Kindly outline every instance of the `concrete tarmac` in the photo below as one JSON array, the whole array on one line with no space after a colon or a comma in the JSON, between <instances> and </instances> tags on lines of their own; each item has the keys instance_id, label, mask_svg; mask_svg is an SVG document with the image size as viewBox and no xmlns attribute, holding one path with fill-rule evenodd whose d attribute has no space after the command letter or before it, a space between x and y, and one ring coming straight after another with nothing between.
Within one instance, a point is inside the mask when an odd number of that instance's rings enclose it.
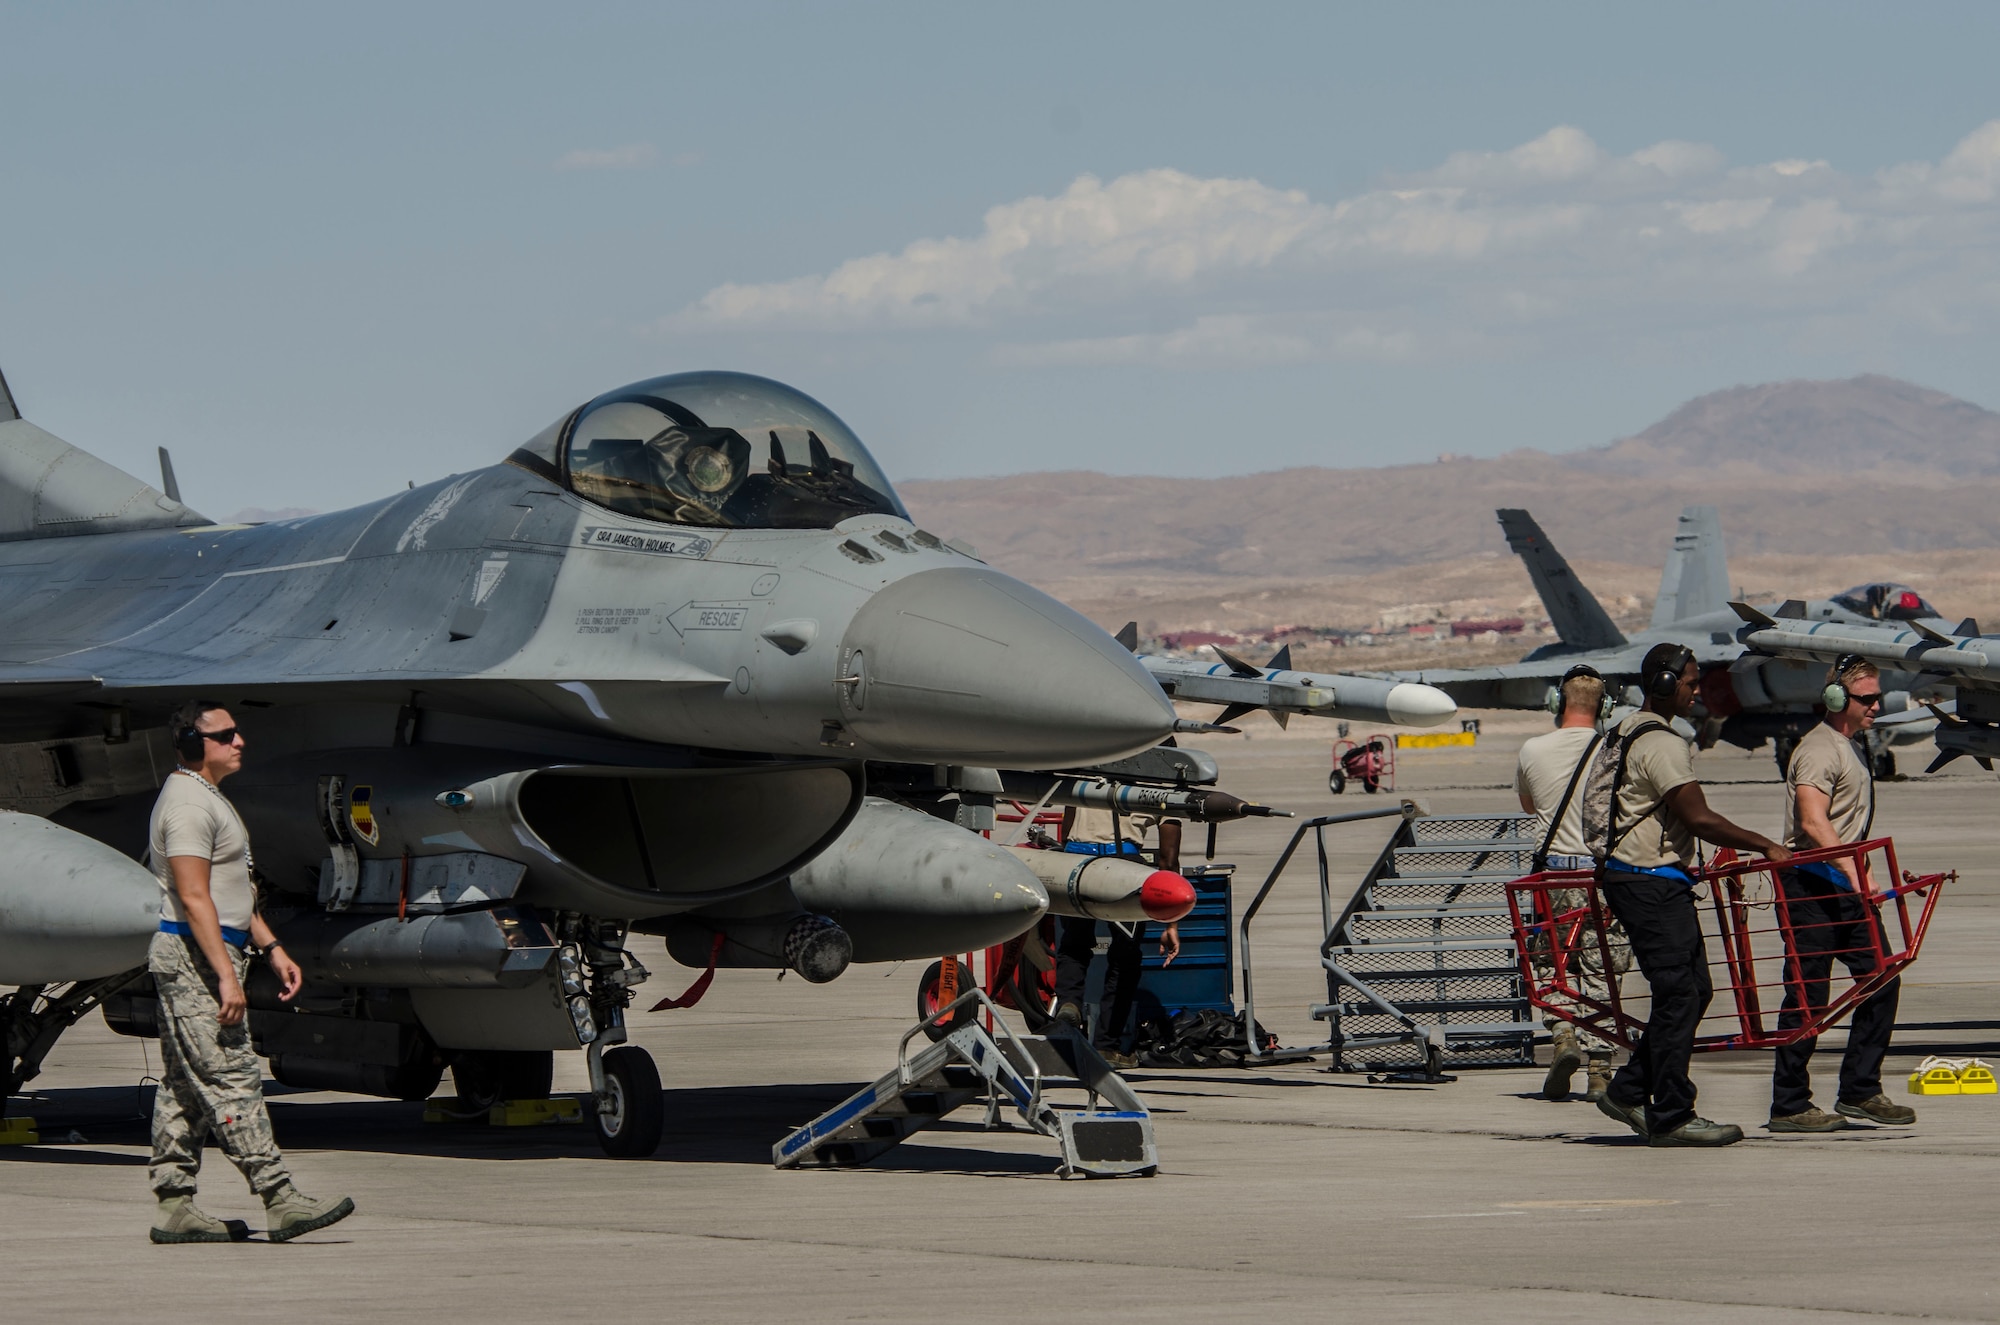
<instances>
[{"instance_id":1,"label":"concrete tarmac","mask_svg":"<svg viewBox=\"0 0 2000 1325\"><path fill-rule=\"evenodd\" d=\"M1310 1064L1267 1071L1140 1071L1130 1074L1154 1110L1163 1171L1152 1180L1060 1181L1049 1140L960 1124L926 1134L860 1171L775 1172L768 1159L775 1139L892 1066L897 1038L913 1019L917 965L855 968L829 987L725 971L697 1009L635 1016L634 1038L658 1056L666 1086L667 1139L651 1162L606 1160L584 1127L512 1131L424 1126L417 1105L271 1088L278 1136L307 1192L352 1194L360 1211L343 1225L288 1245L154 1247L147 1242L146 1131L157 1045L114 1036L93 1016L64 1039L15 1112L37 1116L49 1145L0 1149L1 1298L7 1320L457 1319L934 1320L948 1316L1235 1320L1292 1312L1392 1320L1734 1322L1885 1317L2000 1321L1987 1258L2000 1222L2000 1096L1909 1099L1902 1080L1925 1053L2000 1057L2000 785L1965 761L1943 775L1882 785L1877 829L1896 835L1907 868L1959 870L1904 990L1888 1086L1920 1111L1917 1125L1794 1138L1768 1134L1769 1055L1705 1054L1695 1061L1704 1114L1744 1125L1748 1140L1723 1152L1654 1151L1583 1103L1540 1100L1540 1070L1467 1071L1448 1086L1375 1085ZM1291 1045L1325 1036L1305 1009L1322 998L1316 889L1308 864L1281 880L1255 932L1260 1018ZM1493 717L1476 749L1404 752L1401 789L1439 814L1511 809L1514 751L1547 720ZM1327 724L1213 742L1229 790L1312 815L1366 803L1326 792ZM1697 762L1722 812L1773 832L1781 794L1768 753L1712 751ZM1239 899L1261 878L1293 825L1258 820L1224 828L1220 858L1239 861ZM261 1228L261 1210L213 1149L201 1204ZM1335 830L1336 889L1348 888L1383 843L1386 824ZM650 943L647 1003L693 979ZM1821 1106L1831 1107L1839 1034L1816 1059ZM581 1055L559 1061L558 1090L581 1087Z\"/></svg>"}]
</instances>

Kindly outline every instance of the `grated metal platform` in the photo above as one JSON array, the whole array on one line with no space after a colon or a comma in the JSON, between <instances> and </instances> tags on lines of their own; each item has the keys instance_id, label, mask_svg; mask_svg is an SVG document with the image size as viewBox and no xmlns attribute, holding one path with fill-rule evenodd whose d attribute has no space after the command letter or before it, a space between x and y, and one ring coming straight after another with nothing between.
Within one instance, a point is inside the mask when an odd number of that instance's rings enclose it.
<instances>
[{"instance_id":1,"label":"grated metal platform","mask_svg":"<svg viewBox=\"0 0 2000 1325\"><path fill-rule=\"evenodd\" d=\"M1328 978L1328 1003L1314 1007L1313 1016L1327 1021L1334 1071L1435 1071L1459 1067L1532 1065L1535 1037L1540 1029L1521 979L1506 896L1506 883L1529 871L1537 824L1533 815L1426 816L1404 820L1332 925L1320 953Z\"/></svg>"}]
</instances>

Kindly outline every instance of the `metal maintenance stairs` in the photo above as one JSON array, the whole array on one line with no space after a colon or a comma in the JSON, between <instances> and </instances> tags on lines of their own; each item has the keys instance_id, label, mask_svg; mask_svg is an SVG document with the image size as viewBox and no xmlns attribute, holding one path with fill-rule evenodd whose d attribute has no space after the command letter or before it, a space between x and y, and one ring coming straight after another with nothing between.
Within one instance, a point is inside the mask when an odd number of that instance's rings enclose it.
<instances>
[{"instance_id":1,"label":"metal maintenance stairs","mask_svg":"<svg viewBox=\"0 0 2000 1325\"><path fill-rule=\"evenodd\" d=\"M1405 820L1365 877L1322 944L1321 958L1328 977L1328 1003L1313 1007L1313 1017L1329 1021L1333 1070L1414 1072L1436 1077L1447 1067L1531 1066L1539 1023L1534 1019L1517 960L1504 884L1531 871L1530 858L1539 841L1537 818L1527 815L1419 817Z\"/></svg>"},{"instance_id":2,"label":"metal maintenance stairs","mask_svg":"<svg viewBox=\"0 0 2000 1325\"><path fill-rule=\"evenodd\" d=\"M781 1140L772 1149L776 1168L845 1167L866 1163L963 1106L985 1100L988 1127L997 1124L1002 1103L1013 1108L1031 1130L1057 1139L1063 1157L1057 1171L1063 1176L1153 1175L1159 1166L1149 1112L1127 1085L1078 1032L1060 1027L1048 1035L1017 1034L1002 1019L999 1008L977 988L968 990L937 1015L953 1029L912 1055L911 1042L933 1022L919 1023L901 1037L897 1069ZM1081 1090L1088 1098L1083 1107L1057 1107L1045 1097L1051 1089ZM990 1033L977 1017L982 1006L993 1015Z\"/></svg>"}]
</instances>

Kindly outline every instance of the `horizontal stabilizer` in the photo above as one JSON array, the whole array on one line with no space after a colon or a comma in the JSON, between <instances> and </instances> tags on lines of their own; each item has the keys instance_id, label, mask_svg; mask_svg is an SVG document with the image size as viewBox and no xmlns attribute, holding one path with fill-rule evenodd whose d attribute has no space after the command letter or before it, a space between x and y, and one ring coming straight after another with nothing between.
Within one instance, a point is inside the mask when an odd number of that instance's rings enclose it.
<instances>
[{"instance_id":1,"label":"horizontal stabilizer","mask_svg":"<svg viewBox=\"0 0 2000 1325\"><path fill-rule=\"evenodd\" d=\"M1583 584L1526 510L1504 508L1496 512L1511 549L1521 558L1562 644L1579 649L1617 648L1627 642L1598 601Z\"/></svg>"}]
</instances>

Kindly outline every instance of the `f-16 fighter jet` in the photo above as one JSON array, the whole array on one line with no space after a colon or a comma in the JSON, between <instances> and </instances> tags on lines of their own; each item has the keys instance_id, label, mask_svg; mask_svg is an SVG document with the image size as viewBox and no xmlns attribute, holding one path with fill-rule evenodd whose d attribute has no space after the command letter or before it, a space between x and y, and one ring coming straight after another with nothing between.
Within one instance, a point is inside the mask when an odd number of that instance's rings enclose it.
<instances>
[{"instance_id":1,"label":"f-16 fighter jet","mask_svg":"<svg viewBox=\"0 0 2000 1325\"><path fill-rule=\"evenodd\" d=\"M1681 512L1649 626L1629 637L1623 634L1526 510L1503 509L1496 512L1511 549L1523 560L1558 636L1558 642L1538 647L1517 663L1483 668L1441 668L1391 674L1437 687L1466 707L1531 709L1548 706L1559 678L1578 663L1591 665L1611 683L1613 694L1637 681L1642 657L1657 642L1681 643L1693 651L1703 673L1696 735L1704 749L1720 740L1752 751L1772 740L1781 769L1798 739L1815 724L1824 675L1745 655L1736 633L1743 621L1731 610L1727 563L1718 512L1711 506L1689 506ZM1785 609L1815 621L1861 623L1887 619L1942 622L1933 608L1906 585L1879 583L1858 586L1831 599L1789 604ZM1918 709L1909 721L1880 723L1870 735L1872 759L1881 776L1895 771L1891 747L1929 737L1935 721ZM1885 669L1889 715L1906 711L1918 677Z\"/></svg>"},{"instance_id":2,"label":"f-16 fighter jet","mask_svg":"<svg viewBox=\"0 0 2000 1325\"><path fill-rule=\"evenodd\" d=\"M830 980L851 961L933 956L1005 941L1041 917L1047 893L1019 858L949 819L866 795L870 768L906 785L998 785L994 769L1081 770L1151 749L1177 725L1170 702L1128 651L1083 617L916 526L861 442L833 412L791 387L744 374L703 371L642 381L590 399L486 466L344 511L253 526L215 524L181 502L170 472L157 490L22 420L0 382L0 957L0 1101L33 1074L61 1029L99 1003L115 1026L143 1034L156 1010L142 969L161 894L141 855L152 801L176 758L164 715L192 696L222 702L246 736L244 768L226 788L250 829L268 921L307 975L304 993L288 1004L251 979L252 1036L281 1082L421 1099L449 1066L469 1101L546 1094L554 1050L587 1051L601 1142L614 1154L650 1153L660 1136L658 1073L640 1048L618 1045L639 982L638 936L660 935L696 965L767 966Z\"/></svg>"}]
</instances>

